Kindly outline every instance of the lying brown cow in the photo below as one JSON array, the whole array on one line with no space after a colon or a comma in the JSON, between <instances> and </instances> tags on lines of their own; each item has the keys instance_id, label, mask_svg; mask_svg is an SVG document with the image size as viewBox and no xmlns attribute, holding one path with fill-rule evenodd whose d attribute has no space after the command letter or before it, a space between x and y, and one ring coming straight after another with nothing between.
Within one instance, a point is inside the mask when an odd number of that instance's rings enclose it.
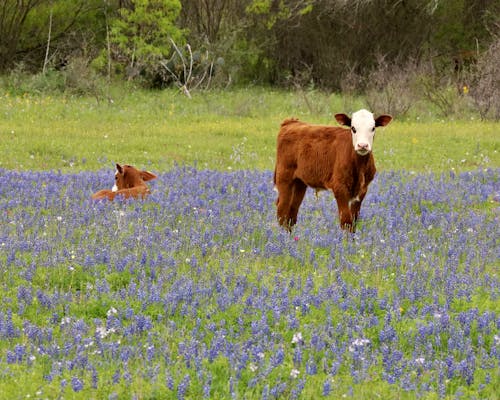
<instances>
[{"instance_id":1,"label":"lying brown cow","mask_svg":"<svg viewBox=\"0 0 500 400\"><path fill-rule=\"evenodd\" d=\"M136 198L140 197L143 198L151 192L144 182L157 178L156 175L148 171L141 171L130 165L121 165L116 163L115 184L111 190L107 189L101 190L92 195L92 199L103 199L108 198L111 202L117 196L121 196L125 198L135 197Z\"/></svg>"},{"instance_id":2,"label":"lying brown cow","mask_svg":"<svg viewBox=\"0 0 500 400\"><path fill-rule=\"evenodd\" d=\"M321 125L311 125L295 119L288 119L283 122L277 140L277 158L274 176L274 183L279 196L276 201L278 222L289 230L296 224L298 211L308 186L319 190L326 189L332 191L337 201L341 228L354 232L356 221L359 215L361 204L367 192L368 185L373 179L376 171L372 149L375 127L386 126L393 118L388 115L382 115L375 119L372 113L366 110L361 110L352 114L352 119L344 114L336 114L335 118L340 124L350 127L350 129Z\"/></svg>"}]
</instances>

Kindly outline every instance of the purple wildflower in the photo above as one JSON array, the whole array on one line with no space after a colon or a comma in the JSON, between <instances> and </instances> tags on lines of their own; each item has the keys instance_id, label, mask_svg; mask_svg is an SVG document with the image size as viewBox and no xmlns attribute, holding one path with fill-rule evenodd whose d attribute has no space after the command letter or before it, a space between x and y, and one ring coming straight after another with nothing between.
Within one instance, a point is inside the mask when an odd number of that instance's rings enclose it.
<instances>
[{"instance_id":1,"label":"purple wildflower","mask_svg":"<svg viewBox=\"0 0 500 400\"><path fill-rule=\"evenodd\" d=\"M177 399L180 400L184 399L184 395L185 396L190 384L190 377L187 373L179 384L177 388Z\"/></svg>"},{"instance_id":2,"label":"purple wildflower","mask_svg":"<svg viewBox=\"0 0 500 400\"><path fill-rule=\"evenodd\" d=\"M78 378L76 377L72 377L71 380L71 384L73 391L78 392L82 390L84 386L82 381Z\"/></svg>"},{"instance_id":3,"label":"purple wildflower","mask_svg":"<svg viewBox=\"0 0 500 400\"><path fill-rule=\"evenodd\" d=\"M322 396L324 396L325 397L330 395L331 389L331 383L330 378L328 378L324 381L322 391Z\"/></svg>"}]
</instances>

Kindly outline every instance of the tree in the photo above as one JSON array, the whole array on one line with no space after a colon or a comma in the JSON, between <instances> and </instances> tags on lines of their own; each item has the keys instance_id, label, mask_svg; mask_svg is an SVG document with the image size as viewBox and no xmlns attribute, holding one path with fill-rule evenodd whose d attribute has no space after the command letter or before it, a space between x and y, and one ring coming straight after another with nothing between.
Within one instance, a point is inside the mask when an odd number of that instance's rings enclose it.
<instances>
[{"instance_id":1,"label":"tree","mask_svg":"<svg viewBox=\"0 0 500 400\"><path fill-rule=\"evenodd\" d=\"M57 57L65 58L85 43L94 48L99 45L99 33L102 32L103 21L101 9L103 0L2 0L0 4L0 71L5 71L11 68L18 62L24 62L29 70L36 71L42 68L46 53L49 28L51 32L50 49L50 57L52 61Z\"/></svg>"},{"instance_id":2,"label":"tree","mask_svg":"<svg viewBox=\"0 0 500 400\"><path fill-rule=\"evenodd\" d=\"M133 78L142 72L153 73L159 66L160 60L167 58L171 50L171 38L175 41L181 41L183 33L175 24L180 14L181 5L179 0L132 0L129 8L119 8L117 17L111 20L110 38L113 59L120 65L124 67L128 78Z\"/></svg>"},{"instance_id":3,"label":"tree","mask_svg":"<svg viewBox=\"0 0 500 400\"><path fill-rule=\"evenodd\" d=\"M0 7L0 70L4 70L11 64L14 59L27 17L30 12L41 3L44 3L44 0L30 0L26 1L8 0L4 0L2 5Z\"/></svg>"},{"instance_id":4,"label":"tree","mask_svg":"<svg viewBox=\"0 0 500 400\"><path fill-rule=\"evenodd\" d=\"M225 21L234 12L236 4L239 0L209 0L189 1L183 0L181 16L184 23L189 23L191 27L198 37L203 39L211 43L215 43L219 38L219 33L222 28Z\"/></svg>"}]
</instances>

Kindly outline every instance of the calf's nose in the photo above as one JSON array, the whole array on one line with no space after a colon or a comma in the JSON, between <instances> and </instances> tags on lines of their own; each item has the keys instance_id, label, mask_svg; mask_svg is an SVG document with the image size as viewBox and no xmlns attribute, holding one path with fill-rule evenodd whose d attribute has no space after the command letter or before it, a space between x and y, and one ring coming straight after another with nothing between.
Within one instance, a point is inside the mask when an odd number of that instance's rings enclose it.
<instances>
[{"instance_id":1,"label":"calf's nose","mask_svg":"<svg viewBox=\"0 0 500 400\"><path fill-rule=\"evenodd\" d=\"M368 150L369 148L369 144L367 143L358 143L358 149L363 150Z\"/></svg>"}]
</instances>

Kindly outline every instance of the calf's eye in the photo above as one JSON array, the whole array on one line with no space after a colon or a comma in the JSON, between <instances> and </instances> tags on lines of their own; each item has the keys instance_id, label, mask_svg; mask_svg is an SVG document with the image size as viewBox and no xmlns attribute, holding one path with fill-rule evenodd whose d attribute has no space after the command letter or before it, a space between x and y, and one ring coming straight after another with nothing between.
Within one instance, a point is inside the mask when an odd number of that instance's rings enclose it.
<instances>
[{"instance_id":1,"label":"calf's eye","mask_svg":"<svg viewBox=\"0 0 500 400\"><path fill-rule=\"evenodd\" d=\"M354 133L355 135L356 131L355 127L350 128L352 129L353 135Z\"/></svg>"}]
</instances>

